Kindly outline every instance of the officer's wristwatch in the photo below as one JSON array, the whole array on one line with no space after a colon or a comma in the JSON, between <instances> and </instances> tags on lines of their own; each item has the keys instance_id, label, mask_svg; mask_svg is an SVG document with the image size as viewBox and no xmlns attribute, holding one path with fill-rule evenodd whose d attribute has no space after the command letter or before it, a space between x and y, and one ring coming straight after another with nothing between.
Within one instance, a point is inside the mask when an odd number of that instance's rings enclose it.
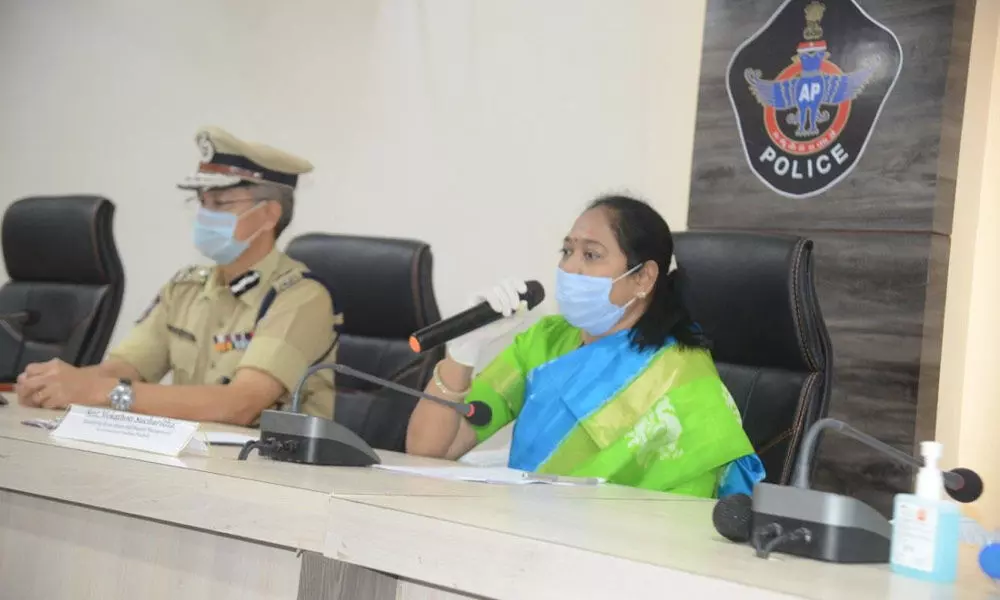
<instances>
[{"instance_id":1,"label":"officer's wristwatch","mask_svg":"<svg viewBox=\"0 0 1000 600\"><path fill-rule=\"evenodd\" d=\"M112 389L108 396L111 408L120 411L129 411L134 401L134 395L131 380L122 378L124 379L119 379L119 383Z\"/></svg>"}]
</instances>

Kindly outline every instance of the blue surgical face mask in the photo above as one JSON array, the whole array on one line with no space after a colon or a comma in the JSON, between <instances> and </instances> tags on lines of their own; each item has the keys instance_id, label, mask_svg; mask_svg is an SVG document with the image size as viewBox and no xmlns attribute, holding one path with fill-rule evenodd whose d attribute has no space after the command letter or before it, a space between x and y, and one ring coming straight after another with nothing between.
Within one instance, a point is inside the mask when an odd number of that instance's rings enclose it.
<instances>
[{"instance_id":1,"label":"blue surgical face mask","mask_svg":"<svg viewBox=\"0 0 1000 600\"><path fill-rule=\"evenodd\" d=\"M240 215L225 212L209 210L203 207L199 208L194 227L194 243L197 249L206 257L221 265L231 264L246 250L259 231L246 240L237 240L234 236L236 228L241 218L262 204L259 204Z\"/></svg>"},{"instance_id":2,"label":"blue surgical face mask","mask_svg":"<svg viewBox=\"0 0 1000 600\"><path fill-rule=\"evenodd\" d=\"M642 267L641 263L617 278L591 276L566 272L561 268L557 269L556 286L556 296L560 312L570 324L594 336L599 336L605 334L620 321L628 307L634 302L634 298L621 307L611 302L610 296L614 283Z\"/></svg>"}]
</instances>

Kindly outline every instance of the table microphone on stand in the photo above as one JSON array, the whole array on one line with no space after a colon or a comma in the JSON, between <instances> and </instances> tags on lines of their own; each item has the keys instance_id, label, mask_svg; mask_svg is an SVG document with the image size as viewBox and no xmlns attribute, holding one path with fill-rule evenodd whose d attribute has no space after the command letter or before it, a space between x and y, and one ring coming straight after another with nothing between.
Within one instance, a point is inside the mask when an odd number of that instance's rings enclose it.
<instances>
[{"instance_id":1,"label":"table microphone on stand","mask_svg":"<svg viewBox=\"0 0 1000 600\"><path fill-rule=\"evenodd\" d=\"M720 534L734 542L752 542L759 557L765 558L774 551L836 563L888 563L891 543L891 524L878 511L857 499L833 493L810 489L809 470L820 433L828 429L847 435L899 463L918 468L923 466L922 460L900 451L838 420L828 418L817 421L808 431L801 445L791 487L761 482L755 485L752 499L743 493L720 499L713 511L713 524ZM983 491L983 480L973 471L962 467L943 473L946 491L950 497L959 502L966 503L977 500Z\"/></svg>"},{"instance_id":2,"label":"table microphone on stand","mask_svg":"<svg viewBox=\"0 0 1000 600\"><path fill-rule=\"evenodd\" d=\"M293 394L290 411L268 410L262 413L260 423L260 440L249 441L239 455L239 460L244 460L254 448L263 456L281 461L333 466L368 466L382 462L374 449L350 429L332 420L300 413L302 387L306 380L318 371L326 369L367 381L410 396L429 400L453 410L476 426L487 425L492 419L492 411L486 403L479 401L469 403L453 402L335 363L322 363L310 367L299 381Z\"/></svg>"}]
</instances>

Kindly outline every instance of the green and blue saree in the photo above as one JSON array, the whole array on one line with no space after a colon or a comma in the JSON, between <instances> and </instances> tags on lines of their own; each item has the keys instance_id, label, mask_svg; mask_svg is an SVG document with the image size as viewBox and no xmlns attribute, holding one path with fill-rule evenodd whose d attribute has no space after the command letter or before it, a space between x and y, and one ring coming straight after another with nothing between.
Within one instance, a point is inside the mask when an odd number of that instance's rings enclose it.
<instances>
[{"instance_id":1,"label":"green and blue saree","mask_svg":"<svg viewBox=\"0 0 1000 600\"><path fill-rule=\"evenodd\" d=\"M737 407L718 375L708 350L682 349L672 340L662 348L638 351L630 343L628 331L619 332L582 346L581 333L559 316L546 317L524 332L474 380L466 401L482 401L490 405L494 417L487 426L473 428L480 443L516 418L508 466L526 471L601 478L616 484L702 497L747 493L765 476L763 467L743 430Z\"/></svg>"}]
</instances>

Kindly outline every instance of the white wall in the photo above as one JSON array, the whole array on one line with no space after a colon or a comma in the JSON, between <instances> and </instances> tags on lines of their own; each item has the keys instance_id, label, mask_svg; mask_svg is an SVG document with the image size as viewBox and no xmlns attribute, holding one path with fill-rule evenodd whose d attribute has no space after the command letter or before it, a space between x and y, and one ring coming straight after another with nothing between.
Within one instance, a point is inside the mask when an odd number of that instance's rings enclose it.
<instances>
[{"instance_id":1,"label":"white wall","mask_svg":"<svg viewBox=\"0 0 1000 600\"><path fill-rule=\"evenodd\" d=\"M944 444L945 456L941 463L963 466L977 471L986 482L983 498L966 510L987 527L1000 529L1000 464L997 460L1000 448L997 438L997 425L1000 420L1000 370L1000 348L996 345L1000 332L1000 314L997 310L997 299L1000 294L1000 180L997 175L997 166L1000 162L1000 2L981 2L976 5L958 166L953 228L950 250L937 412L936 439Z\"/></svg>"},{"instance_id":2,"label":"white wall","mask_svg":"<svg viewBox=\"0 0 1000 600\"><path fill-rule=\"evenodd\" d=\"M469 294L503 276L536 278L550 285L561 237L585 202L601 192L627 190L649 197L677 230L685 223L705 1L645 0L355 0L178 0L161 2L126 0L0 0L0 203L31 194L100 193L117 202L116 234L129 279L116 339L120 339L163 282L182 265L202 261L188 241L192 211L172 184L197 165L192 133L201 124L218 124L242 137L264 141L310 158L318 169L301 187L296 217L286 238L312 230L422 238L434 246L438 300L445 315L460 310Z\"/></svg>"}]
</instances>

